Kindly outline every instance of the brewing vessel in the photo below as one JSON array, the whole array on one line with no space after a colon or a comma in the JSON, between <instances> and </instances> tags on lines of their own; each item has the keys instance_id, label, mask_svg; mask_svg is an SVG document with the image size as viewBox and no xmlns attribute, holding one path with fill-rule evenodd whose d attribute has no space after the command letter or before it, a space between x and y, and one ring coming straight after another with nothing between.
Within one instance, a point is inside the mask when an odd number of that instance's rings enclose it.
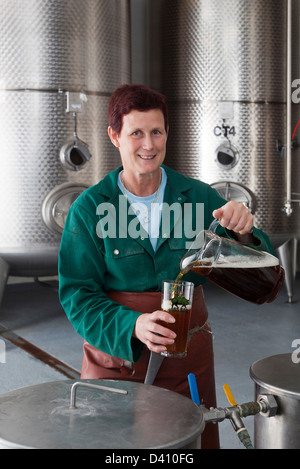
<instances>
[{"instance_id":1,"label":"brewing vessel","mask_svg":"<svg viewBox=\"0 0 300 469\"><path fill-rule=\"evenodd\" d=\"M201 436L205 425L202 409L195 406L190 399L179 394L162 388L132 382L108 380L82 380L78 382L66 380L25 387L0 396L0 449L106 449L115 450L200 448Z\"/></svg>"},{"instance_id":2,"label":"brewing vessel","mask_svg":"<svg viewBox=\"0 0 300 469\"><path fill-rule=\"evenodd\" d=\"M260 395L273 395L277 401L278 409L275 416L267 418L259 414L254 417L254 436L256 449L300 449L300 443L299 437L300 427L300 382L299 353L296 349L291 355L291 353L276 355L261 359L252 364L250 371L250 375L255 384L255 400Z\"/></svg>"},{"instance_id":3,"label":"brewing vessel","mask_svg":"<svg viewBox=\"0 0 300 469\"><path fill-rule=\"evenodd\" d=\"M0 21L1 37L0 60L0 137L1 159L0 184L0 256L9 266L9 275L29 276L55 275L57 271L57 261L60 239L68 209L81 192L119 165L119 155L111 144L107 135L106 111L110 94L121 83L130 81L130 28L128 0L90 0L86 3L79 0L55 0L48 2L41 0L0 0Z\"/></svg>"}]
</instances>

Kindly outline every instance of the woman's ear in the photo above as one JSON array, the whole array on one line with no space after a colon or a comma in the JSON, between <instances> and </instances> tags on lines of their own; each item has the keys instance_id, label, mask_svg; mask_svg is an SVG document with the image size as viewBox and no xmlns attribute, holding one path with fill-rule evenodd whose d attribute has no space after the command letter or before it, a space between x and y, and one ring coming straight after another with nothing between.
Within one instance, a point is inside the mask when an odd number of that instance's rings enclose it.
<instances>
[{"instance_id":1,"label":"woman's ear","mask_svg":"<svg viewBox=\"0 0 300 469\"><path fill-rule=\"evenodd\" d=\"M118 136L118 135L109 125L108 130L108 134L110 138L111 141L116 148L119 148L120 146Z\"/></svg>"}]
</instances>

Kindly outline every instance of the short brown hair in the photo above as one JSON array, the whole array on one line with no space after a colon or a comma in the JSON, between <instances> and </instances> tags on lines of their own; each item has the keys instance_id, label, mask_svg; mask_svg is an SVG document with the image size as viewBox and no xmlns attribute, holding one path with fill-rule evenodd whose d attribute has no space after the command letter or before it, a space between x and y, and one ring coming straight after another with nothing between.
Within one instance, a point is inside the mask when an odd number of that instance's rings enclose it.
<instances>
[{"instance_id":1,"label":"short brown hair","mask_svg":"<svg viewBox=\"0 0 300 469\"><path fill-rule=\"evenodd\" d=\"M117 88L110 97L107 114L108 124L119 136L121 132L123 123L123 116L130 113L133 109L142 112L154 109L160 109L164 115L165 129L168 132L168 111L165 96L160 93L149 88L144 85L134 84L125 84Z\"/></svg>"}]
</instances>

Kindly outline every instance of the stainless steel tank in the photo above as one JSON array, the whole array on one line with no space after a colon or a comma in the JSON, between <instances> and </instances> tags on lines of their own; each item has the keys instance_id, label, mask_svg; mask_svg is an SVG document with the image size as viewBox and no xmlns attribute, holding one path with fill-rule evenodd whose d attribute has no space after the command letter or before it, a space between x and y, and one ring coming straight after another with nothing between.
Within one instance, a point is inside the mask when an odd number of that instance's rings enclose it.
<instances>
[{"instance_id":1,"label":"stainless steel tank","mask_svg":"<svg viewBox=\"0 0 300 469\"><path fill-rule=\"evenodd\" d=\"M287 195L287 158L286 154L287 104L287 0L208 0L150 0L149 5L149 30L151 46L149 56L149 82L168 97L170 112L170 127L166 163L186 175L198 178L212 185L228 200L235 200L245 203L255 214L256 226L268 232L276 248L289 238L300 238L300 204L294 204L292 214L288 216L284 209ZM300 149L295 147L292 151L293 161L291 180L293 193L300 193ZM300 117L299 106L294 106L292 129ZM294 69L300 64L298 57ZM299 52L298 44L295 39L295 46Z\"/></svg>"},{"instance_id":2,"label":"stainless steel tank","mask_svg":"<svg viewBox=\"0 0 300 469\"><path fill-rule=\"evenodd\" d=\"M174 392L157 387L132 382L108 380L98 380L74 382L66 380L26 387L0 396L0 449L101 449L118 450L154 449L201 448L201 436L205 426L202 409L194 404L191 400ZM192 462L185 453L180 461ZM158 461L153 453L152 463ZM172 454L168 454L172 463Z\"/></svg>"},{"instance_id":3,"label":"stainless steel tank","mask_svg":"<svg viewBox=\"0 0 300 469\"><path fill-rule=\"evenodd\" d=\"M130 82L130 33L129 0L90 0L86 3L79 0L55 0L48 2L41 0L0 0L0 23L1 37L0 60L0 137L1 159L0 184L0 256L9 266L9 275L31 276L54 275L57 271L57 259L60 239L66 215L72 201L86 188L95 183L119 164L119 156L108 140L106 113L110 93L123 82Z\"/></svg>"},{"instance_id":4,"label":"stainless steel tank","mask_svg":"<svg viewBox=\"0 0 300 469\"><path fill-rule=\"evenodd\" d=\"M257 361L250 367L250 375L255 384L255 399L257 400L260 395L272 395L275 397L278 407L276 415L268 418L258 413L254 418L254 440L256 449L300 449L300 375L299 350L296 349L293 354L286 354L271 356Z\"/></svg>"}]
</instances>

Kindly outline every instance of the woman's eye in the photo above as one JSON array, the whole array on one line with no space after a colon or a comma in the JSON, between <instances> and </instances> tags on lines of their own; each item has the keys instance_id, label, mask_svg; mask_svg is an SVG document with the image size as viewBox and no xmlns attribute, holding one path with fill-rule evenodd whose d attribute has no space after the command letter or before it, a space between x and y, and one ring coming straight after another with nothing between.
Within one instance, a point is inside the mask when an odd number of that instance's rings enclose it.
<instances>
[{"instance_id":1,"label":"woman's eye","mask_svg":"<svg viewBox=\"0 0 300 469\"><path fill-rule=\"evenodd\" d=\"M138 129L137 131L135 131L131 134L135 136L136 136L140 135L140 131Z\"/></svg>"}]
</instances>

